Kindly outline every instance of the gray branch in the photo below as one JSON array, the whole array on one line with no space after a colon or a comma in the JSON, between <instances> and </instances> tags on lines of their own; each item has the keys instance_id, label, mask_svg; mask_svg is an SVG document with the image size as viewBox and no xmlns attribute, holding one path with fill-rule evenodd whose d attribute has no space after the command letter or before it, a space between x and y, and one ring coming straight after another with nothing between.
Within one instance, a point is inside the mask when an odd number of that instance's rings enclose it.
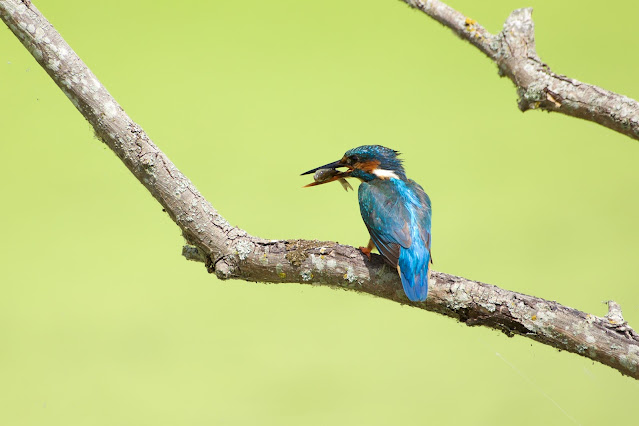
<instances>
[{"instance_id":1,"label":"gray branch","mask_svg":"<svg viewBox=\"0 0 639 426\"><path fill-rule=\"evenodd\" d=\"M502 31L494 35L485 30L479 23L437 0L402 0L410 6L423 12L452 30L461 38L466 40L476 47L498 65L500 75L508 77L515 85L519 97L518 106L521 111L537 109L562 113L574 117L592 121L635 139L639 139L639 102L625 96L553 72L548 65L541 61L535 50L534 27L532 16L532 8L519 9L512 12L505 22Z\"/></svg>"},{"instance_id":2,"label":"gray branch","mask_svg":"<svg viewBox=\"0 0 639 426\"><path fill-rule=\"evenodd\" d=\"M93 127L97 136L116 153L128 168L159 202L179 227L188 243L182 251L187 259L204 262L208 271L220 278L275 283L298 283L330 286L366 293L448 316L470 325L481 325L500 330L510 336L517 334L560 349L578 354L615 368L623 374L639 378L639 337L624 320L618 305L610 301L608 316L599 317L567 307L555 302L506 290L494 286L434 271L428 300L422 303L409 301L404 295L397 273L386 266L379 255L374 255L371 262L356 248L331 242L296 240L266 240L249 235L244 230L231 226L158 148L141 128L126 113L53 27L33 5L16 0L0 0L0 15L3 20Z\"/></svg>"}]
</instances>

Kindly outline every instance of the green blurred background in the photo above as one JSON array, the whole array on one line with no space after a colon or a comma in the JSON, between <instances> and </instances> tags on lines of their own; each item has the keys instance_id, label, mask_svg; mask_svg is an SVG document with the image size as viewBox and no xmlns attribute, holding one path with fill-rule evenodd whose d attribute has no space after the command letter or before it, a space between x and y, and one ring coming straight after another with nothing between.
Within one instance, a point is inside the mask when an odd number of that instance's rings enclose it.
<instances>
[{"instance_id":1,"label":"green blurred background","mask_svg":"<svg viewBox=\"0 0 639 426\"><path fill-rule=\"evenodd\" d=\"M181 234L156 202L94 134L85 120L3 24L0 39L2 241L0 245L0 425L122 425L531 424L630 424L639 398L639 383L597 363L517 337L510 339L493 330L470 328L440 316L360 294L306 286L219 281L200 265L181 258ZM434 204L433 244L435 269L553 300L600 316L606 313L605 299L618 300L632 326L639 327L638 240L639 143L594 124L555 114L518 112L513 84L497 77L496 65L434 21L394 0L222 2L115 1L34 2L120 103L231 223L261 237L334 240L357 246L368 241L354 194L333 185L303 191L300 172L340 157L349 148L363 144L383 144L403 152L408 173L427 190ZM639 99L636 19L639 2L615 1L604 7L576 1L505 0L486 2L454 0L450 4L496 33L513 8L534 6L539 56L556 71Z\"/></svg>"}]
</instances>

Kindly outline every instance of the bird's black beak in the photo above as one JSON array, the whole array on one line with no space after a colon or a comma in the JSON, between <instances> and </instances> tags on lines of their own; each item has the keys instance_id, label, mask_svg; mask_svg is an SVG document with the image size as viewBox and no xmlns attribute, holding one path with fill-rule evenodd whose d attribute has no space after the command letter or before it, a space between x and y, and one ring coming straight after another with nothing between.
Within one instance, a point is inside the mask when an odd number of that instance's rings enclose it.
<instances>
[{"instance_id":1,"label":"bird's black beak","mask_svg":"<svg viewBox=\"0 0 639 426\"><path fill-rule=\"evenodd\" d=\"M346 167L346 165L341 163L341 159L332 163L327 164L313 169L303 173L300 175L305 175L309 174L314 173L318 170L323 169L333 169L333 170L340 167Z\"/></svg>"}]
</instances>

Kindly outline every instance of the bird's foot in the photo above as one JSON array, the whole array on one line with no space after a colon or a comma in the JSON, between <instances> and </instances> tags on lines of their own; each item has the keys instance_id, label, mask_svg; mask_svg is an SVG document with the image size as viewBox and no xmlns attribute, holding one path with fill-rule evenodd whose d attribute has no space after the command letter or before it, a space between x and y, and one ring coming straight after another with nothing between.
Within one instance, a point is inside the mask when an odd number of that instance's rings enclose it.
<instances>
[{"instance_id":1,"label":"bird's foot","mask_svg":"<svg viewBox=\"0 0 639 426\"><path fill-rule=\"evenodd\" d=\"M363 254L367 256L368 260L371 261L371 252L375 247L374 242L370 238L368 245L365 247L360 246L359 249Z\"/></svg>"},{"instance_id":2,"label":"bird's foot","mask_svg":"<svg viewBox=\"0 0 639 426\"><path fill-rule=\"evenodd\" d=\"M371 254L372 248L360 246L359 249L363 254L367 256L368 260L371 261Z\"/></svg>"}]
</instances>

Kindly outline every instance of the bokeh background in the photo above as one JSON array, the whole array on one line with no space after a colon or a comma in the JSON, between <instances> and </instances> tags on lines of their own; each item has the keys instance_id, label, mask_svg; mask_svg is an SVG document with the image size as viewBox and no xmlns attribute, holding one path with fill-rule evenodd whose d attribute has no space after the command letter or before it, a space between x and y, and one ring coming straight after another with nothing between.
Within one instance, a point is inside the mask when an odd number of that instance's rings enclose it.
<instances>
[{"instance_id":1,"label":"bokeh background","mask_svg":"<svg viewBox=\"0 0 639 426\"><path fill-rule=\"evenodd\" d=\"M90 126L3 24L0 30L0 189L2 193L0 258L0 425L125 425L530 424L632 424L639 395L639 383L607 367L521 338L463 325L443 317L361 294L307 286L218 281L200 265L181 258L181 234L155 201L93 133ZM357 246L368 241L354 194L332 184L308 191L300 172L339 158L347 149L363 144L382 144L403 152L408 175L421 183L434 201L433 246L435 269L557 301L600 316L606 313L605 299L619 301L630 324L639 327L638 142L591 123L545 112L518 112L513 84L498 77L495 65L439 24L395 0L228 2L113 1L109 2L64 1L35 3L129 113L230 222L260 237L334 240ZM453 0L450 4L496 33L512 9L533 5L539 55L556 71L639 99L636 19L639 2L614 0L605 7L573 0L504 0L484 2Z\"/></svg>"}]
</instances>

